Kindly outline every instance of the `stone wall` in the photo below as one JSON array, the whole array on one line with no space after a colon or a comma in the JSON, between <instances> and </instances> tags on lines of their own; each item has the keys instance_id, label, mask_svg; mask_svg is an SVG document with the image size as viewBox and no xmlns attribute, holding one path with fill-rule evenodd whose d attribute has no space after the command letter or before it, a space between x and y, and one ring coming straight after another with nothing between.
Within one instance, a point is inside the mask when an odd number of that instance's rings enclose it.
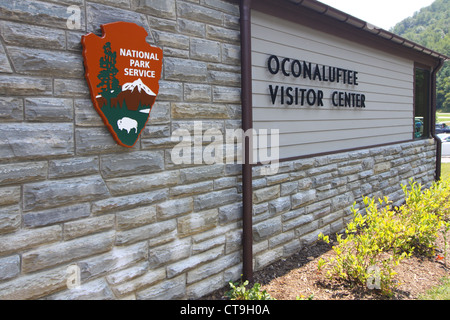
<instances>
[{"instance_id":1,"label":"stone wall","mask_svg":"<svg viewBox=\"0 0 450 320\"><path fill-rule=\"evenodd\" d=\"M241 222L240 165L176 165L171 160L170 151L176 142L171 141L172 131L181 128L192 130L194 120L203 120L203 130L213 127L221 130L240 127L240 58L239 7L221 0L178 0L61 0L34 1L12 0L0 3L0 299L85 299L154 299L197 298L225 285L227 280L239 278L241 266ZM81 36L90 32L101 35L100 25L116 21L136 22L149 32L148 42L164 49L164 66L159 95L150 115L150 120L135 147L131 149L118 146L93 107L84 75ZM73 29L71 5L78 6L80 29ZM68 289L68 279L72 279L79 269L81 286Z\"/></svg>"},{"instance_id":2,"label":"stone wall","mask_svg":"<svg viewBox=\"0 0 450 320\"><path fill-rule=\"evenodd\" d=\"M51 0L35 1L11 0L0 3L0 299L196 299L224 286L231 280L238 280L242 272L242 190L240 164L177 164L172 161L171 150L178 142L171 139L172 133L178 129L194 130L194 121L202 121L202 129L236 129L241 128L239 7L224 0ZM334 232L342 229L349 216L349 206L363 195L388 195L396 201L401 201L400 183L412 177L427 185L433 180L435 147L432 140L428 140L280 163L278 175L261 176L259 167L254 167L254 265L257 270L315 241L319 232ZM100 25L115 21L137 22L149 32L148 42L164 49L163 73L158 97L150 115L150 120L135 147L128 149L117 145L93 107L85 80L80 40L82 35L92 32L101 36ZM71 4L80 8L80 29L70 28Z\"/></svg>"},{"instance_id":3,"label":"stone wall","mask_svg":"<svg viewBox=\"0 0 450 320\"><path fill-rule=\"evenodd\" d=\"M343 230L352 217L350 208L355 201L358 208L363 208L363 196L380 198L387 196L396 205L401 205L404 198L401 184L408 185L411 178L428 188L435 179L436 148L434 140L430 139L381 147L304 159L282 163L276 176L259 176L259 168L255 168L253 176L253 209L254 264L256 271L277 260L290 256L303 247L316 241L320 233L334 234Z\"/></svg>"}]
</instances>

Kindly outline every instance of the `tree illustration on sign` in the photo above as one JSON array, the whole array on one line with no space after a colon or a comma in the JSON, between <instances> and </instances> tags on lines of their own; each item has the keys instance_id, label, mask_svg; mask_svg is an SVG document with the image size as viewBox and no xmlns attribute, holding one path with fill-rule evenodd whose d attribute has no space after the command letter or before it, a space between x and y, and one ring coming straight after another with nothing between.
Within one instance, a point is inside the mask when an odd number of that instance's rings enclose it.
<instances>
[{"instance_id":1,"label":"tree illustration on sign","mask_svg":"<svg viewBox=\"0 0 450 320\"><path fill-rule=\"evenodd\" d=\"M107 42L103 47L105 56L100 58L100 66L101 70L98 75L100 82L96 87L101 88L101 96L105 98L107 102L107 106L111 107L111 99L117 97L122 90L118 80L116 77L118 70L115 65L116 65L116 52L112 52L111 47L111 43Z\"/></svg>"}]
</instances>

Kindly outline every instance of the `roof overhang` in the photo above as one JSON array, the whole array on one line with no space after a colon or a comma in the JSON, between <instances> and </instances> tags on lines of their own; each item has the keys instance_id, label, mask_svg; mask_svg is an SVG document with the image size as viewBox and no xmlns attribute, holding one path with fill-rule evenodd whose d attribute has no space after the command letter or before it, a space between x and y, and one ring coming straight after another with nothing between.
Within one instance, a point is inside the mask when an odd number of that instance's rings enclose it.
<instances>
[{"instance_id":1,"label":"roof overhang","mask_svg":"<svg viewBox=\"0 0 450 320\"><path fill-rule=\"evenodd\" d=\"M450 60L449 56L435 51L383 29L375 26L367 22L332 7L315 0L249 0L250 8L260 11L309 27L377 49L386 52L414 60L416 62L433 67L438 64ZM231 2L238 3L245 0L228 0Z\"/></svg>"}]
</instances>

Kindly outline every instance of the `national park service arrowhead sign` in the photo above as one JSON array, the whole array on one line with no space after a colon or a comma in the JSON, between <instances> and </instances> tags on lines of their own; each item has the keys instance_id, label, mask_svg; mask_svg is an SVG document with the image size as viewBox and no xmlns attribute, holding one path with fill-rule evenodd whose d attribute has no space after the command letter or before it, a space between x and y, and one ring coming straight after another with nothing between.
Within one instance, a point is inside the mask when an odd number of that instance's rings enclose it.
<instances>
[{"instance_id":1,"label":"national park service arrowhead sign","mask_svg":"<svg viewBox=\"0 0 450 320\"><path fill-rule=\"evenodd\" d=\"M117 22L101 25L103 36L99 37L91 33L82 36L83 54L85 69L85 75L90 91L92 101L94 106L118 144L127 147L133 147L138 139L149 118L150 112L159 90L159 80L161 75L163 54L161 49L150 45L146 42L147 32L144 28L130 22Z\"/></svg>"}]
</instances>

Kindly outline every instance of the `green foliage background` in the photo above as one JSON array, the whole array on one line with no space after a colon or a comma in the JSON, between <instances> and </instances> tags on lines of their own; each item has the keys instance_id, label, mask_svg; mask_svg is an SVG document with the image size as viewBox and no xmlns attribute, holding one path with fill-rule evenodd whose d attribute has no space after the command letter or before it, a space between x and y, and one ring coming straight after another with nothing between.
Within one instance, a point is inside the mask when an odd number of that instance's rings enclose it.
<instances>
[{"instance_id":1,"label":"green foliage background","mask_svg":"<svg viewBox=\"0 0 450 320\"><path fill-rule=\"evenodd\" d=\"M450 56L450 36L449 32L450 26L450 0L436 0L430 6L423 8L412 16L402 21L390 30L391 32L448 56ZM450 112L450 61L447 61L437 76L437 109L443 111Z\"/></svg>"}]
</instances>

